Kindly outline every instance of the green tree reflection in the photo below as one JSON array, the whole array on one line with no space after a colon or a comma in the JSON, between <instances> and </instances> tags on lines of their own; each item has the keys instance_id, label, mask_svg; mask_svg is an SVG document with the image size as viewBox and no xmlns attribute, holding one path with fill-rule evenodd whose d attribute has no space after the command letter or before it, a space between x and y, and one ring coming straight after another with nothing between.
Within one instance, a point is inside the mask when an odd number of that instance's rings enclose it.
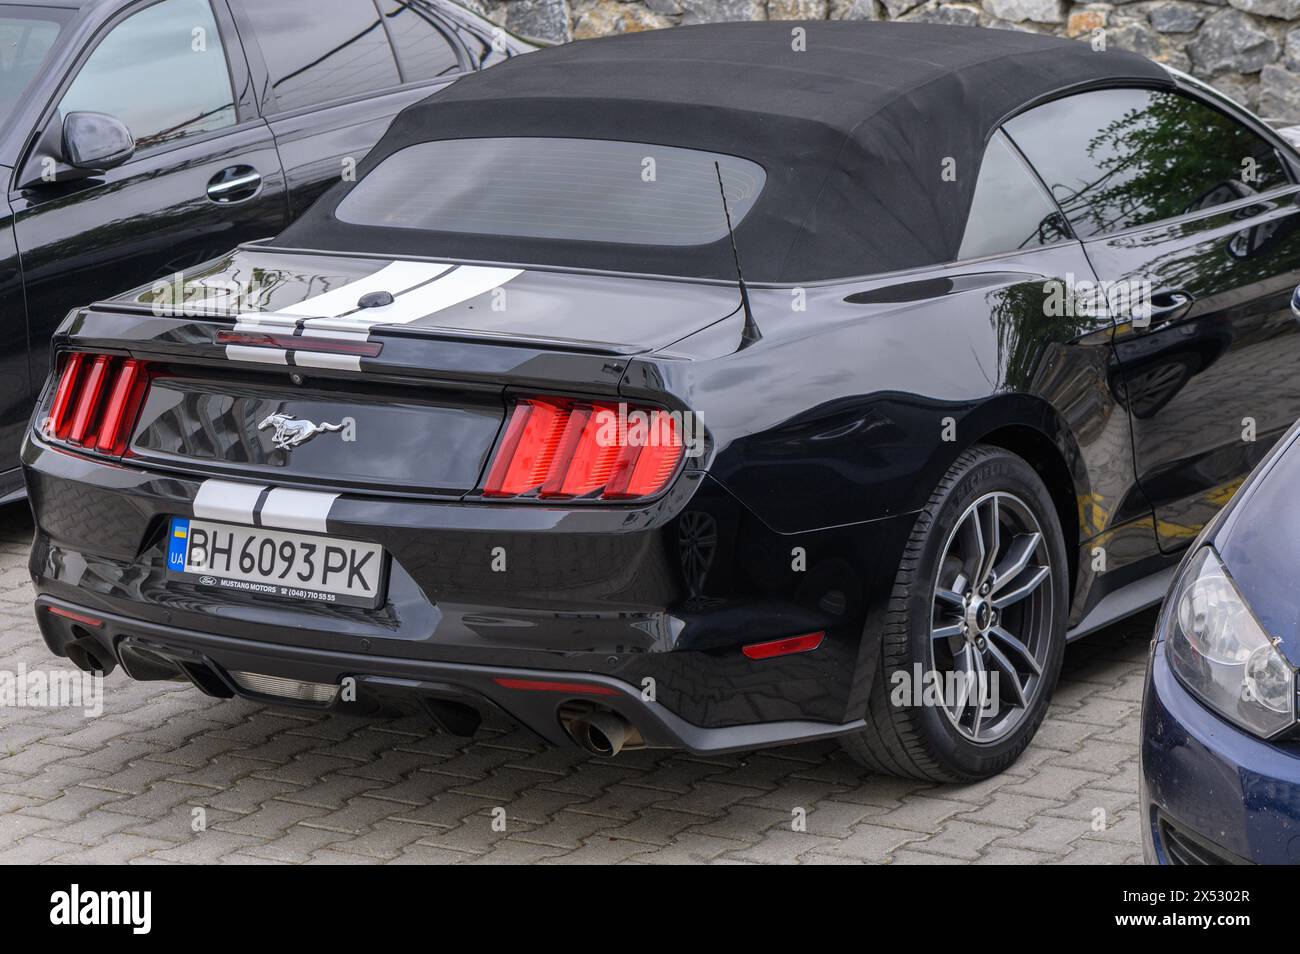
<instances>
[{"instance_id":1,"label":"green tree reflection","mask_svg":"<svg viewBox=\"0 0 1300 954\"><path fill-rule=\"evenodd\" d=\"M1068 218L1085 235L1169 218L1285 184L1286 175L1268 143L1229 117L1185 96L1152 90L1144 107L1131 109L1099 131L1089 143L1087 152L1102 175L1068 196L1057 195Z\"/></svg>"}]
</instances>

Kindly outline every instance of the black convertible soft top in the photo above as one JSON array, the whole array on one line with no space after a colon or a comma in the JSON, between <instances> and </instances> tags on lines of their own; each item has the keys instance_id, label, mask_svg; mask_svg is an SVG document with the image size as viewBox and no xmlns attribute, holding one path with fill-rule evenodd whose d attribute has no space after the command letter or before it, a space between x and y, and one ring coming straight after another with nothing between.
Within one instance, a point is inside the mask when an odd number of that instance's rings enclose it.
<instances>
[{"instance_id":1,"label":"black convertible soft top","mask_svg":"<svg viewBox=\"0 0 1300 954\"><path fill-rule=\"evenodd\" d=\"M748 281L795 283L847 277L951 261L959 245L986 141L1003 120L1029 103L1074 89L1123 81L1168 86L1172 81L1159 65L1126 51L1037 34L928 24L830 21L732 23L679 28L581 41L528 54L462 80L403 111L357 171L359 180L390 154L425 141L490 137L566 137L670 145L744 157L764 167L767 181L758 201L735 230L740 257ZM731 250L725 239L701 246L650 246L362 226L338 220L333 211L356 183L341 183L276 240L274 245L579 267L711 278L734 278ZM955 180L942 177L946 159L955 164Z\"/></svg>"}]
</instances>

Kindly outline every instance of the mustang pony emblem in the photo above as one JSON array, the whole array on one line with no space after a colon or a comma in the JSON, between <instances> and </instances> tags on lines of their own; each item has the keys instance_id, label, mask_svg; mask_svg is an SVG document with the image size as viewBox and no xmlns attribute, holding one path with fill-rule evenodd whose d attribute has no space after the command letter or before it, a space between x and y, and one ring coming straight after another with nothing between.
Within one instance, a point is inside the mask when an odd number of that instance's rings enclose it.
<instances>
[{"instance_id":1,"label":"mustang pony emblem","mask_svg":"<svg viewBox=\"0 0 1300 954\"><path fill-rule=\"evenodd\" d=\"M341 431L346 426L342 423L336 424L325 422L319 424L306 420L299 420L282 413L273 413L266 417L258 426L259 431L274 426L273 442L278 449L289 450L311 439L319 433Z\"/></svg>"}]
</instances>

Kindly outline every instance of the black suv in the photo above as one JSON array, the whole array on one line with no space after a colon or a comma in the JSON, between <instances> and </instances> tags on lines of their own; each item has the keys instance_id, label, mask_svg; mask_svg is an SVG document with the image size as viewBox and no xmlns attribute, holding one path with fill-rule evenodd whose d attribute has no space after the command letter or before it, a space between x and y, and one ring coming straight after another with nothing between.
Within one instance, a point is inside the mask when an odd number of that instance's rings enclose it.
<instances>
[{"instance_id":1,"label":"black suv","mask_svg":"<svg viewBox=\"0 0 1300 954\"><path fill-rule=\"evenodd\" d=\"M451 3L408 0L28 0L0 7L0 168L8 183L0 252L0 500L23 493L17 453L37 390L47 377L49 336L71 308L165 277L250 239L277 234L330 184L348 176L402 108L461 76L533 47Z\"/></svg>"}]
</instances>

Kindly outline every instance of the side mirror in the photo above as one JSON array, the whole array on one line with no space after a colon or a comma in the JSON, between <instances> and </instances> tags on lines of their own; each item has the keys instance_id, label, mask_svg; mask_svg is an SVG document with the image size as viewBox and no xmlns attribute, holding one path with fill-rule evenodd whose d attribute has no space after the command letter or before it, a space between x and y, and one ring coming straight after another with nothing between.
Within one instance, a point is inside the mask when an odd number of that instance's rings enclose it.
<instances>
[{"instance_id":1,"label":"side mirror","mask_svg":"<svg viewBox=\"0 0 1300 954\"><path fill-rule=\"evenodd\" d=\"M135 150L135 142L127 126L114 116L102 113L86 111L75 111L67 114L63 121L63 159L71 168L93 172L101 172L120 165L131 157Z\"/></svg>"}]
</instances>

